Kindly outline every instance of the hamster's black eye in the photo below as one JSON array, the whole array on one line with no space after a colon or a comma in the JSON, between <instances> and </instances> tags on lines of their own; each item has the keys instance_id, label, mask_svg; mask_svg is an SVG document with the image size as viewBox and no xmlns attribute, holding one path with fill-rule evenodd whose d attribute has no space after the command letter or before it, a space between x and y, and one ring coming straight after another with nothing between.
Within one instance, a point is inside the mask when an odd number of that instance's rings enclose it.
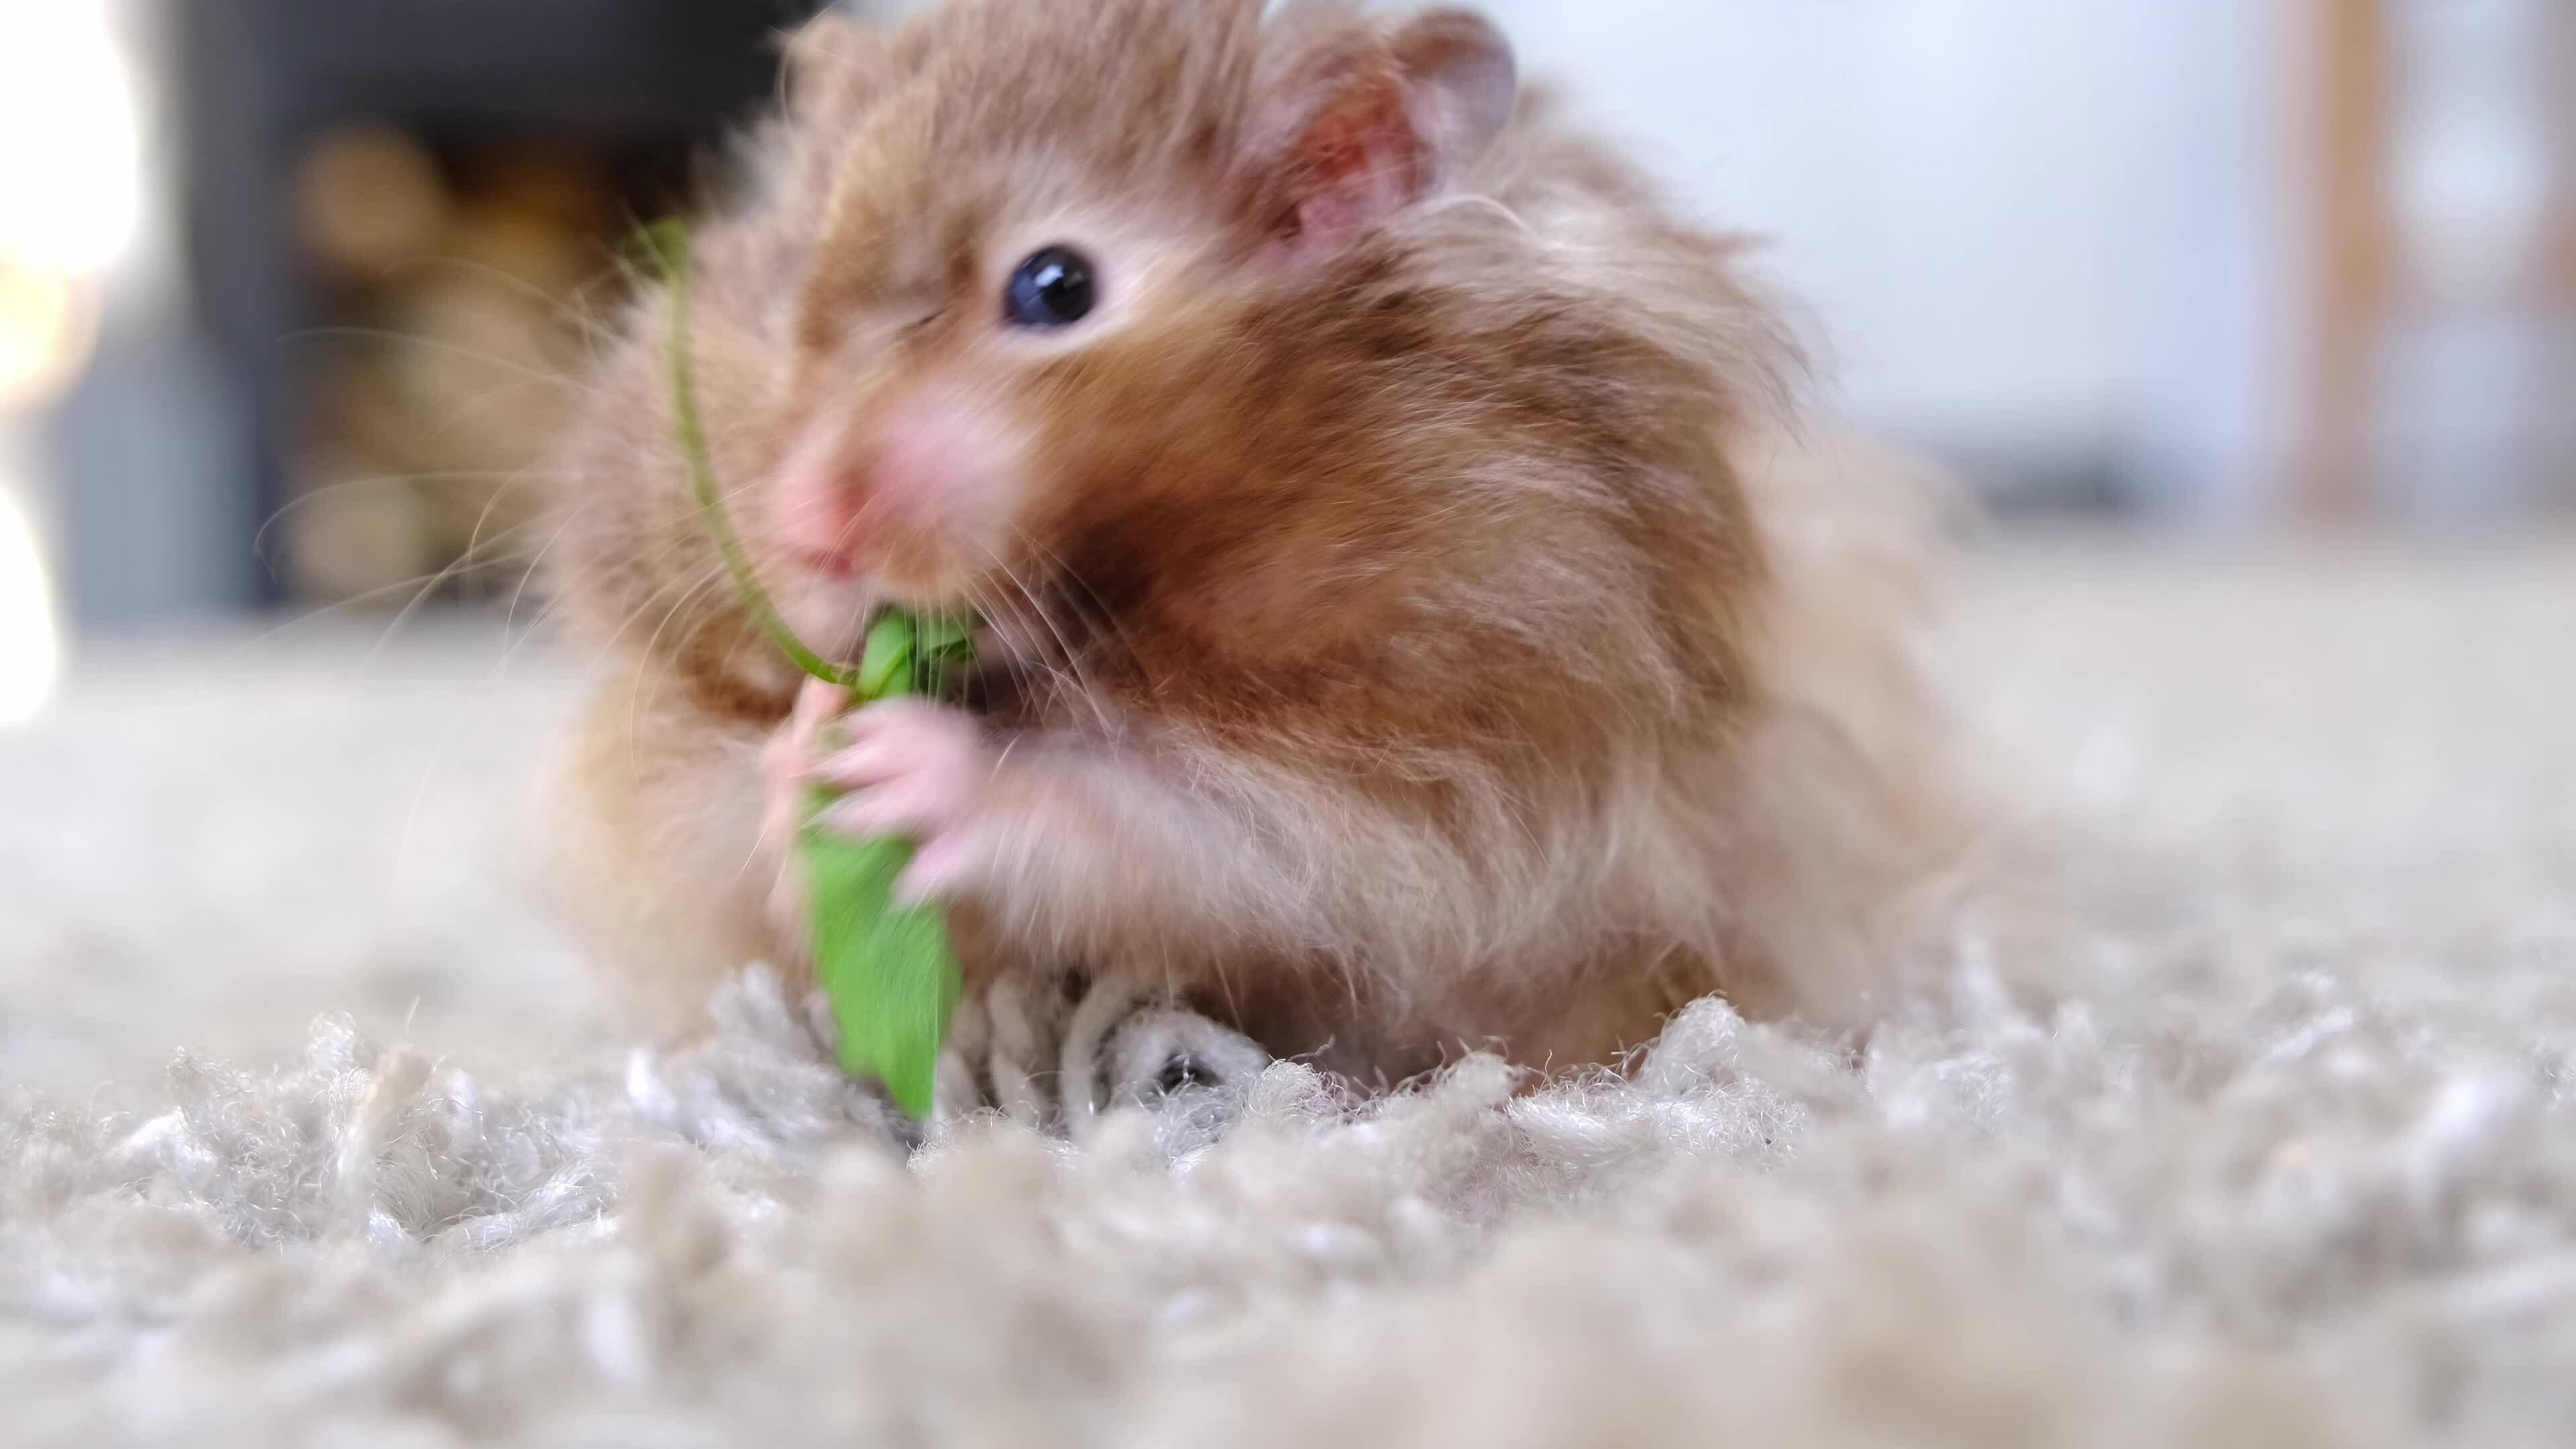
<instances>
[{"instance_id":1,"label":"hamster's black eye","mask_svg":"<svg viewBox=\"0 0 2576 1449\"><path fill-rule=\"evenodd\" d=\"M1069 326L1088 316L1096 304L1096 287L1090 262L1078 252L1057 245L1040 250L1024 260L1014 272L1006 288L1004 313L1010 325L1034 329L1054 329Z\"/></svg>"}]
</instances>

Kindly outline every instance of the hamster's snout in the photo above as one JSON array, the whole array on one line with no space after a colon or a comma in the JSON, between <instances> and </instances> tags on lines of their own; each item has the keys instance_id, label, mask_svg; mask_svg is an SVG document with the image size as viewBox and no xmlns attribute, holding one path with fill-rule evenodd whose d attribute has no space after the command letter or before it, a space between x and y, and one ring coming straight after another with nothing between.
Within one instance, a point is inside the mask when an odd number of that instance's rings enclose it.
<instances>
[{"instance_id":1,"label":"hamster's snout","mask_svg":"<svg viewBox=\"0 0 2576 1449\"><path fill-rule=\"evenodd\" d=\"M975 559L998 551L1020 488L1022 449L1004 418L955 395L922 389L855 416L829 417L811 427L778 472L771 500L773 531L781 550L799 566L826 581L870 580L902 593L940 592Z\"/></svg>"},{"instance_id":2,"label":"hamster's snout","mask_svg":"<svg viewBox=\"0 0 2576 1449\"><path fill-rule=\"evenodd\" d=\"M846 578L858 572L860 507L865 491L837 439L820 429L793 452L780 472L771 498L773 531L784 552L798 564L826 577Z\"/></svg>"}]
</instances>

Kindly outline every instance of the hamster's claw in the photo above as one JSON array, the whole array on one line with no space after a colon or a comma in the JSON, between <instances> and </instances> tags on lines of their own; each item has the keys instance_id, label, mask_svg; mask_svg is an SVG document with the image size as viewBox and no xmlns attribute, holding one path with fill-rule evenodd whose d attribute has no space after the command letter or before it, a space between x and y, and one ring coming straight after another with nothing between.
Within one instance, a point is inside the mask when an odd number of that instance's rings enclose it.
<instances>
[{"instance_id":1,"label":"hamster's claw","mask_svg":"<svg viewBox=\"0 0 2576 1449\"><path fill-rule=\"evenodd\" d=\"M798 696L789 719L762 748L760 763L765 799L759 838L766 847L782 855L803 819L807 792L816 775L816 762L822 747L821 731L847 706L848 691L821 681L809 681Z\"/></svg>"},{"instance_id":2,"label":"hamster's claw","mask_svg":"<svg viewBox=\"0 0 2576 1449\"><path fill-rule=\"evenodd\" d=\"M814 680L799 694L789 720L763 745L760 759L764 803L758 837L763 858L773 867L774 878L765 904L772 924L789 941L803 948L810 927L802 872L789 865L789 850L805 815L823 726L842 712L848 699L847 690Z\"/></svg>"}]
</instances>

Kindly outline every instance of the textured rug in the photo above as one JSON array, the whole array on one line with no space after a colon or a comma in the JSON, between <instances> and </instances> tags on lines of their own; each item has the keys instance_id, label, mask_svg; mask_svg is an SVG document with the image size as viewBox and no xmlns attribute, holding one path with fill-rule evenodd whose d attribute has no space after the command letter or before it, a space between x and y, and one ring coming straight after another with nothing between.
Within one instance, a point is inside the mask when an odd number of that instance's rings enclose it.
<instances>
[{"instance_id":1,"label":"textured rug","mask_svg":"<svg viewBox=\"0 0 2576 1449\"><path fill-rule=\"evenodd\" d=\"M1522 1094L1485 1064L1388 1100L1354 1101L1285 1064L1223 1109L1114 1111L1070 1146L992 1122L947 1133L907 1161L776 992L754 978L728 995L715 1041L677 1053L621 1045L531 888L534 771L574 673L565 660L474 626L302 625L271 636L101 650L51 717L0 740L0 1442L40 1444L984 1444L2543 1445L2576 1439L2576 555L2191 561L2059 548L1978 568L1957 634L1962 684L2069 928L2039 944L1962 923L1949 985L1857 1056L1700 1005L1627 1071ZM2070 987L2055 1005L2017 1006L1994 984L2038 964Z\"/></svg>"}]
</instances>

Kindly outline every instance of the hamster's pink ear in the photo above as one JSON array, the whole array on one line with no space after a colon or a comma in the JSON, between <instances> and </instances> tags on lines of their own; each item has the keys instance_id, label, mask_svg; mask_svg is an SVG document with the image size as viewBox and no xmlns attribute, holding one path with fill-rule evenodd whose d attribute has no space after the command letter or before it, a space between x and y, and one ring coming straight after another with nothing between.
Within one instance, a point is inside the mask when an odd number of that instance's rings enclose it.
<instances>
[{"instance_id":1,"label":"hamster's pink ear","mask_svg":"<svg viewBox=\"0 0 2576 1449\"><path fill-rule=\"evenodd\" d=\"M1314 50L1267 85L1248 138L1261 222L1302 253L1333 250L1389 216L1455 182L1488 148L1512 117L1517 97L1516 67L1508 42L1492 24L1472 12L1437 9L1387 34L1345 34Z\"/></svg>"}]
</instances>

